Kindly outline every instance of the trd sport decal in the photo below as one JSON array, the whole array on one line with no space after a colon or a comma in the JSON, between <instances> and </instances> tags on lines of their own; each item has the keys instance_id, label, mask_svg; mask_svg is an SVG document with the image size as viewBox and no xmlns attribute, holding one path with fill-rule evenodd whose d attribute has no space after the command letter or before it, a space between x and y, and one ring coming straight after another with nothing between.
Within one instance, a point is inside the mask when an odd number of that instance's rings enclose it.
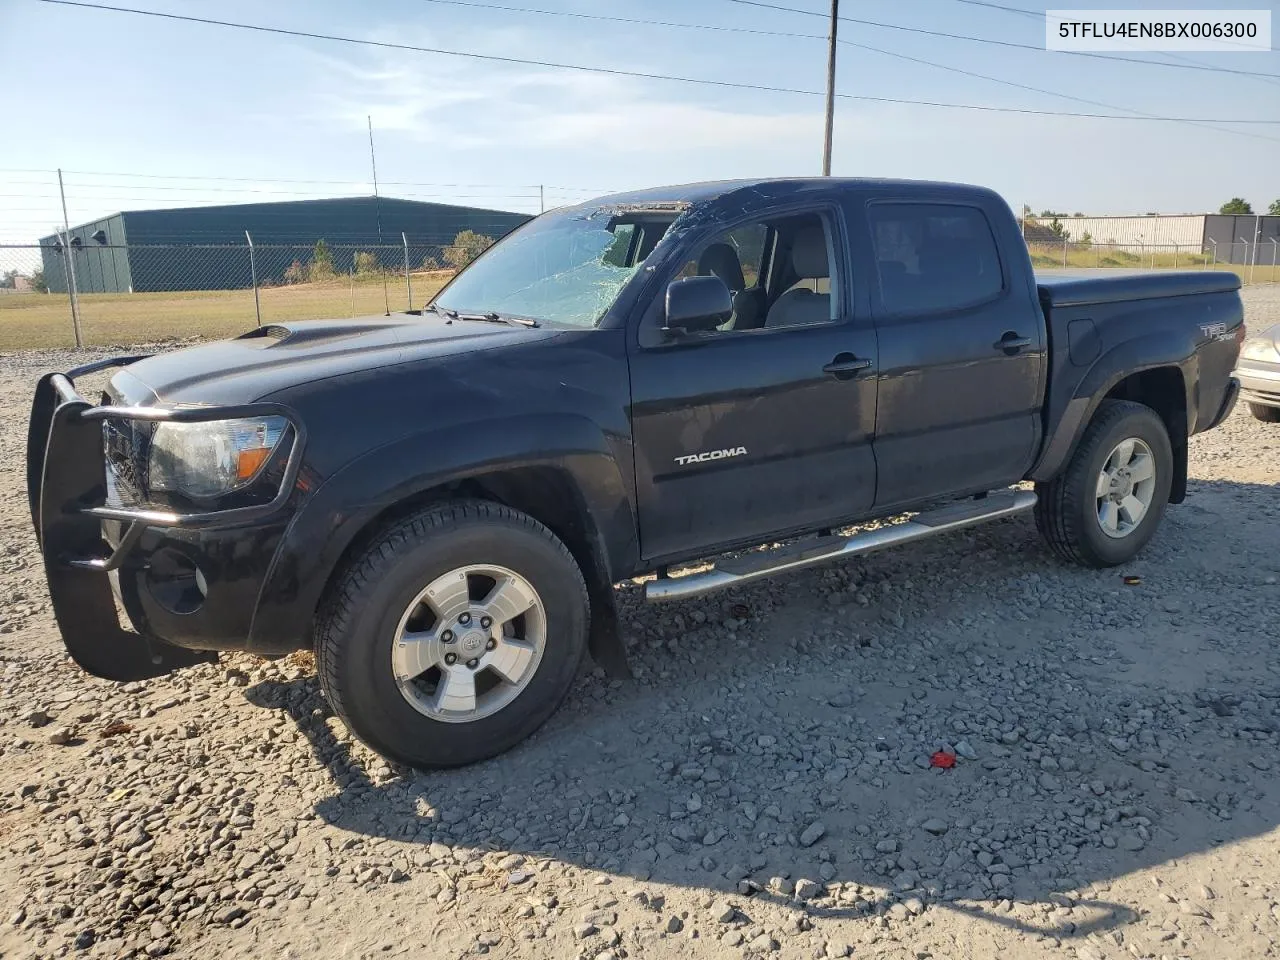
<instances>
[{"instance_id":1,"label":"trd sport decal","mask_svg":"<svg viewBox=\"0 0 1280 960\"><path fill-rule=\"evenodd\" d=\"M675 463L685 465L746 455L749 451L743 446L739 447L713 450L691 455L675 457Z\"/></svg>"}]
</instances>

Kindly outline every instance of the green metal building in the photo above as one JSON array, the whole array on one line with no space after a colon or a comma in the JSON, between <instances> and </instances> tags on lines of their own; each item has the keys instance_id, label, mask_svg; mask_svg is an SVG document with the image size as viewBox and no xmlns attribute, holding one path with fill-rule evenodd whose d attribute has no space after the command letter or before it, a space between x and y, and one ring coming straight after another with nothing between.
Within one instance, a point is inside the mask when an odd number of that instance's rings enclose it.
<instances>
[{"instance_id":1,"label":"green metal building","mask_svg":"<svg viewBox=\"0 0 1280 960\"><path fill-rule=\"evenodd\" d=\"M77 288L81 293L240 289L251 287L255 268L259 284L285 283L287 271L296 261L304 265L320 239L329 248L335 272L348 272L360 250L373 251L382 267L403 268L403 254L391 249L408 239L411 266L421 267L423 249L448 246L459 232L468 230L497 239L531 218L528 214L391 198L359 197L120 212L70 229ZM53 235L40 239L45 277L51 291L67 292L67 264L61 236ZM256 252L251 263L247 235L251 237Z\"/></svg>"}]
</instances>

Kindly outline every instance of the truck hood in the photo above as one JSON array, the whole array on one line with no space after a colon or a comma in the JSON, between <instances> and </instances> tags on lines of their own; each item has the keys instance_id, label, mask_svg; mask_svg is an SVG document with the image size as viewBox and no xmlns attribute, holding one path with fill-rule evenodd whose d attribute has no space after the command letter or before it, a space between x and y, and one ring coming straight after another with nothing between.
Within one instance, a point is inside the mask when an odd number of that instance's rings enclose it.
<instances>
[{"instance_id":1,"label":"truck hood","mask_svg":"<svg viewBox=\"0 0 1280 960\"><path fill-rule=\"evenodd\" d=\"M556 332L480 321L450 320L435 314L413 315L404 314L329 321L307 321L270 324L235 338L151 356L120 371L111 381L117 397L130 403L229 404L253 402L284 389L319 380L429 358L501 347L507 344L554 336Z\"/></svg>"},{"instance_id":2,"label":"truck hood","mask_svg":"<svg viewBox=\"0 0 1280 960\"><path fill-rule=\"evenodd\" d=\"M1241 349L1240 360L1242 366L1248 366L1251 362L1271 365L1280 364L1280 323L1276 323L1258 333L1250 332Z\"/></svg>"}]
</instances>

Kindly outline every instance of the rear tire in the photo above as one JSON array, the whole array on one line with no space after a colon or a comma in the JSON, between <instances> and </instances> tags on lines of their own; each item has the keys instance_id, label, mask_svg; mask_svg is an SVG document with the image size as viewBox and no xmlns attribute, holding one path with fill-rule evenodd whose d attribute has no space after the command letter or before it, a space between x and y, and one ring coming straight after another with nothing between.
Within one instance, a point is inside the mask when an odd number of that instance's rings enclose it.
<instances>
[{"instance_id":1,"label":"rear tire","mask_svg":"<svg viewBox=\"0 0 1280 960\"><path fill-rule=\"evenodd\" d=\"M1035 516L1038 529L1053 551L1065 560L1096 568L1115 566L1131 559L1148 543L1159 525L1169 498L1173 474L1173 456L1169 437L1163 421L1151 408L1130 401L1106 400L1100 405L1071 458L1059 475L1047 483L1038 483Z\"/></svg>"},{"instance_id":2,"label":"rear tire","mask_svg":"<svg viewBox=\"0 0 1280 960\"><path fill-rule=\"evenodd\" d=\"M1273 423L1280 422L1280 407L1273 407L1250 402L1247 406L1252 416L1256 419L1263 422Z\"/></svg>"},{"instance_id":3,"label":"rear tire","mask_svg":"<svg viewBox=\"0 0 1280 960\"><path fill-rule=\"evenodd\" d=\"M334 711L361 740L388 758L419 768L459 766L495 756L526 738L554 712L570 688L586 650L589 605L583 577L569 550L540 522L508 507L484 501L450 501L432 506L383 530L336 580L316 626L316 653L319 678Z\"/></svg>"}]
</instances>

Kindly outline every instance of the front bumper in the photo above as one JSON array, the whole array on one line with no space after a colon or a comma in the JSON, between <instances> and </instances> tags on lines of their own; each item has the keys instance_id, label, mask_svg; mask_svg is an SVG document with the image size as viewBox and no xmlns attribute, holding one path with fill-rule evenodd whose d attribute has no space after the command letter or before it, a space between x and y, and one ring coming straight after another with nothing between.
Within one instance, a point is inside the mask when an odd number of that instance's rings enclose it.
<instances>
[{"instance_id":1,"label":"front bumper","mask_svg":"<svg viewBox=\"0 0 1280 960\"><path fill-rule=\"evenodd\" d=\"M1241 361L1233 375L1240 380L1241 388L1241 398L1247 402L1263 406L1280 407L1280 363L1271 364L1260 361Z\"/></svg>"},{"instance_id":2,"label":"front bumper","mask_svg":"<svg viewBox=\"0 0 1280 960\"><path fill-rule=\"evenodd\" d=\"M79 396L73 383L77 377L134 362L140 357L121 357L42 377L36 388L28 429L27 476L30 511L42 554L54 614L67 651L86 672L115 681L141 680L216 658L210 650L232 648L247 637L259 587L286 524L285 509L296 483L304 442L303 426L290 409L271 403L178 409L98 406ZM284 416L295 430L278 495L270 503L219 510L183 512L110 504L102 426L104 420L207 421L265 415ZM199 581L204 592L198 604L168 600L147 584L172 587L172 569L188 563L201 570ZM117 599L128 623L122 626ZM170 570L161 576L156 571L167 564Z\"/></svg>"}]
</instances>

